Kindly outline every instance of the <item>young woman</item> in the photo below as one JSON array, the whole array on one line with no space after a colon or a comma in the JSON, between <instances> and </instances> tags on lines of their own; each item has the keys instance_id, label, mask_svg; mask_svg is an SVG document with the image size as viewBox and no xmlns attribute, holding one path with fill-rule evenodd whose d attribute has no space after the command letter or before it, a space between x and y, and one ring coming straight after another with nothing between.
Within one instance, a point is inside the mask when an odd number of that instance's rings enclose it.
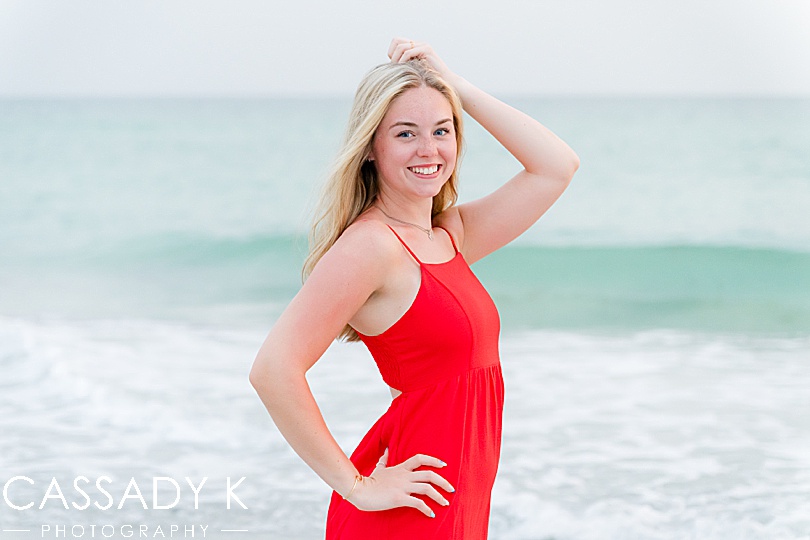
<instances>
[{"instance_id":1,"label":"young woman","mask_svg":"<svg viewBox=\"0 0 810 540\"><path fill-rule=\"evenodd\" d=\"M484 539L487 535L491 494L500 456L503 386L498 347L500 324L495 304L467 266L510 242L534 224L564 191L578 167L578 157L564 142L535 120L488 95L450 70L428 44L397 38L387 51L391 62L374 68L362 81L356 94L345 139L324 191L311 235L311 251L304 268L305 283L274 325L258 354L249 378L283 436L307 464L334 490L326 518L327 539ZM392 404L348 458L330 434L304 376L337 336L366 343L393 395ZM524 170L483 198L456 206L459 152L462 145L462 106L523 165Z\"/></svg>"}]
</instances>

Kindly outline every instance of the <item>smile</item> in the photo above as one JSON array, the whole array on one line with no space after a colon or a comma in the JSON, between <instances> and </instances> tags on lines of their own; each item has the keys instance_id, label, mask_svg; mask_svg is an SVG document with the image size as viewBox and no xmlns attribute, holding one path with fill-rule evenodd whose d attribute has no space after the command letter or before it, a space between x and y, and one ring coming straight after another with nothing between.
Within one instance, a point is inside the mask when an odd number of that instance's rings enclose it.
<instances>
[{"instance_id":1,"label":"smile","mask_svg":"<svg viewBox=\"0 0 810 540\"><path fill-rule=\"evenodd\" d=\"M409 170L417 174L422 175L432 175L437 173L441 166L437 164L438 165L434 165L426 167L408 167Z\"/></svg>"}]
</instances>

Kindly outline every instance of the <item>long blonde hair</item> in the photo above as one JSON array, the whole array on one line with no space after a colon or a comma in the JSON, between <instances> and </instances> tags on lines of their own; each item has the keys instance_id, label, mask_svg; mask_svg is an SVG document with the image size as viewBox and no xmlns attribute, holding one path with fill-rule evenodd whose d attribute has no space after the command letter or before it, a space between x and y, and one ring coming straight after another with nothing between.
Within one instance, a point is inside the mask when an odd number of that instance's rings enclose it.
<instances>
[{"instance_id":1,"label":"long blonde hair","mask_svg":"<svg viewBox=\"0 0 810 540\"><path fill-rule=\"evenodd\" d=\"M332 246L351 223L374 203L379 192L378 176L374 164L366 159L371 149L375 132L394 100L411 88L430 87L442 93L450 103L458 152L453 172L438 194L433 198L432 218L457 202L458 167L463 147L462 107L456 92L424 60L413 60L405 63L385 63L374 68L363 78L356 91L347 129L340 149L320 194L309 235L309 253L302 268L302 281L306 280L319 260ZM347 324L337 338L357 342L360 336Z\"/></svg>"}]
</instances>

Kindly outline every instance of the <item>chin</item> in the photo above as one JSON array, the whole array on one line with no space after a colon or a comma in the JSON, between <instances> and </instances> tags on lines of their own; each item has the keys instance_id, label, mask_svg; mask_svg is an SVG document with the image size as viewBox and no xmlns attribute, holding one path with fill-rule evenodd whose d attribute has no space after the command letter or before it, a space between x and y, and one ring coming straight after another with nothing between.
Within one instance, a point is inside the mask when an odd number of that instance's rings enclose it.
<instances>
[{"instance_id":1,"label":"chin","mask_svg":"<svg viewBox=\"0 0 810 540\"><path fill-rule=\"evenodd\" d=\"M444 183L438 186L438 187L427 194L425 195L428 197L432 198L437 196L441 191L444 186Z\"/></svg>"}]
</instances>

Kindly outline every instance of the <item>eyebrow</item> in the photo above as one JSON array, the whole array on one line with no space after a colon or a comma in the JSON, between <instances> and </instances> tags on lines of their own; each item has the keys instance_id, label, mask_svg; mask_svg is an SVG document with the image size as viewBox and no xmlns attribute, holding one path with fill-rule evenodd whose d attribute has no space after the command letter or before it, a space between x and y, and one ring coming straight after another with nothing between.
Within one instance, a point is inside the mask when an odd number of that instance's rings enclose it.
<instances>
[{"instance_id":1,"label":"eyebrow","mask_svg":"<svg viewBox=\"0 0 810 540\"><path fill-rule=\"evenodd\" d=\"M394 127L401 126L414 127L418 127L417 123L406 121L398 121L391 125L388 129L393 129ZM448 118L438 121L435 125L437 126L448 122L452 122L452 118Z\"/></svg>"}]
</instances>

